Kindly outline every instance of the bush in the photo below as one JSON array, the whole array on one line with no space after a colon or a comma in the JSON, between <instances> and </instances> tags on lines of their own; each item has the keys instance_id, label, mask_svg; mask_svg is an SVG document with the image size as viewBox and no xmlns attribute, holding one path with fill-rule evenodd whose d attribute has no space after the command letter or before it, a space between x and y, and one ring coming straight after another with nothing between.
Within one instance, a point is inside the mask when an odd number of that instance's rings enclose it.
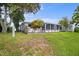
<instances>
[{"instance_id":1,"label":"bush","mask_svg":"<svg viewBox=\"0 0 79 59\"><path fill-rule=\"evenodd\" d=\"M74 31L77 32L79 32L79 27L76 27Z\"/></svg>"}]
</instances>

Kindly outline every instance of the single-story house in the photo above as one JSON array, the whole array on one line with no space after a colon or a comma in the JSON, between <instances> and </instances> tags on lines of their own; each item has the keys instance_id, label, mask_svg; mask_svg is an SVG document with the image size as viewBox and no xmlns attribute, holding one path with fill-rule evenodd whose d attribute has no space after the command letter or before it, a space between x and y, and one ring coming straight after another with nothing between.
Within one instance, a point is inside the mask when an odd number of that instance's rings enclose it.
<instances>
[{"instance_id":1,"label":"single-story house","mask_svg":"<svg viewBox=\"0 0 79 59\"><path fill-rule=\"evenodd\" d=\"M36 30L34 30L34 29L29 27L28 24L30 24L30 22L24 22L20 25L19 29L20 31L24 31L24 30L27 25L28 31L29 32L58 32L62 31L62 26L57 24L48 23L44 23L44 25L40 28Z\"/></svg>"}]
</instances>

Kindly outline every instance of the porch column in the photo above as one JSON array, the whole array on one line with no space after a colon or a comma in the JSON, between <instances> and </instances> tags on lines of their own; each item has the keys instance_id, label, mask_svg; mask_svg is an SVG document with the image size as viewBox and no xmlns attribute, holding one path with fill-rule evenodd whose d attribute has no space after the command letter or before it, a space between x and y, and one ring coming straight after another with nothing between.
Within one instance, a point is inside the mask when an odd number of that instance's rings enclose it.
<instances>
[{"instance_id":1,"label":"porch column","mask_svg":"<svg viewBox=\"0 0 79 59\"><path fill-rule=\"evenodd\" d=\"M50 33L51 31L51 23L50 25Z\"/></svg>"},{"instance_id":2,"label":"porch column","mask_svg":"<svg viewBox=\"0 0 79 59\"><path fill-rule=\"evenodd\" d=\"M46 23L45 25L45 33L46 31Z\"/></svg>"},{"instance_id":3,"label":"porch column","mask_svg":"<svg viewBox=\"0 0 79 59\"><path fill-rule=\"evenodd\" d=\"M56 33L57 27L54 23L54 30Z\"/></svg>"}]
</instances>

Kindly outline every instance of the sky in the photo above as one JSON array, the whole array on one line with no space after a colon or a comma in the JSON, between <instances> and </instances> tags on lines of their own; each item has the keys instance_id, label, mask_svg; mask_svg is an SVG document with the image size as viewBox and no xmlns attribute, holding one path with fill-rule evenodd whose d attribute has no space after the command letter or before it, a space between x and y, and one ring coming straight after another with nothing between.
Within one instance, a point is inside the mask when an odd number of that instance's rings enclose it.
<instances>
[{"instance_id":1,"label":"sky","mask_svg":"<svg viewBox=\"0 0 79 59\"><path fill-rule=\"evenodd\" d=\"M62 17L68 17L68 18L70 21L72 16L74 12L74 10L75 10L78 5L79 7L79 3L43 3L39 5L41 6L41 7L39 11L35 14L27 14L23 15L25 16L25 21L30 22L34 20L39 19L43 20L45 22L57 24L60 19L61 21Z\"/></svg>"}]
</instances>

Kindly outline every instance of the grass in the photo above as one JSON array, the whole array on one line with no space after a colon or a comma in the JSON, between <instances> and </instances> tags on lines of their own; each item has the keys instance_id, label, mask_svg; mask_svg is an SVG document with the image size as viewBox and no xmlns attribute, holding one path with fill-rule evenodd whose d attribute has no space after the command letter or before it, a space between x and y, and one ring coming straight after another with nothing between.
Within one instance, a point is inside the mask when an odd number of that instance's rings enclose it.
<instances>
[{"instance_id":1,"label":"grass","mask_svg":"<svg viewBox=\"0 0 79 59\"><path fill-rule=\"evenodd\" d=\"M37 34L30 34L16 33L16 37L14 38L11 37L11 33L0 33L0 55L3 56L3 55L7 56L5 55L9 56L13 56L28 55L47 55L45 53L41 53L37 54L39 53L34 53L34 50L32 49L33 48L25 45L22 45L22 44L27 42L33 39L34 38L38 39L39 38L45 38L48 43L51 48L52 46L53 52L50 50L52 52L50 53L55 53L53 54L48 54L50 55L65 56L79 56L79 33L69 32L59 32L57 33L51 33ZM38 50L38 48L36 49L35 50L40 51L41 51L40 47Z\"/></svg>"},{"instance_id":2,"label":"grass","mask_svg":"<svg viewBox=\"0 0 79 59\"><path fill-rule=\"evenodd\" d=\"M65 32L61 32L59 33L55 33L45 34L45 36L48 40L48 41L52 46L54 49L54 51L55 55L62 56L79 56L79 46L78 48L79 44L79 33Z\"/></svg>"}]
</instances>

